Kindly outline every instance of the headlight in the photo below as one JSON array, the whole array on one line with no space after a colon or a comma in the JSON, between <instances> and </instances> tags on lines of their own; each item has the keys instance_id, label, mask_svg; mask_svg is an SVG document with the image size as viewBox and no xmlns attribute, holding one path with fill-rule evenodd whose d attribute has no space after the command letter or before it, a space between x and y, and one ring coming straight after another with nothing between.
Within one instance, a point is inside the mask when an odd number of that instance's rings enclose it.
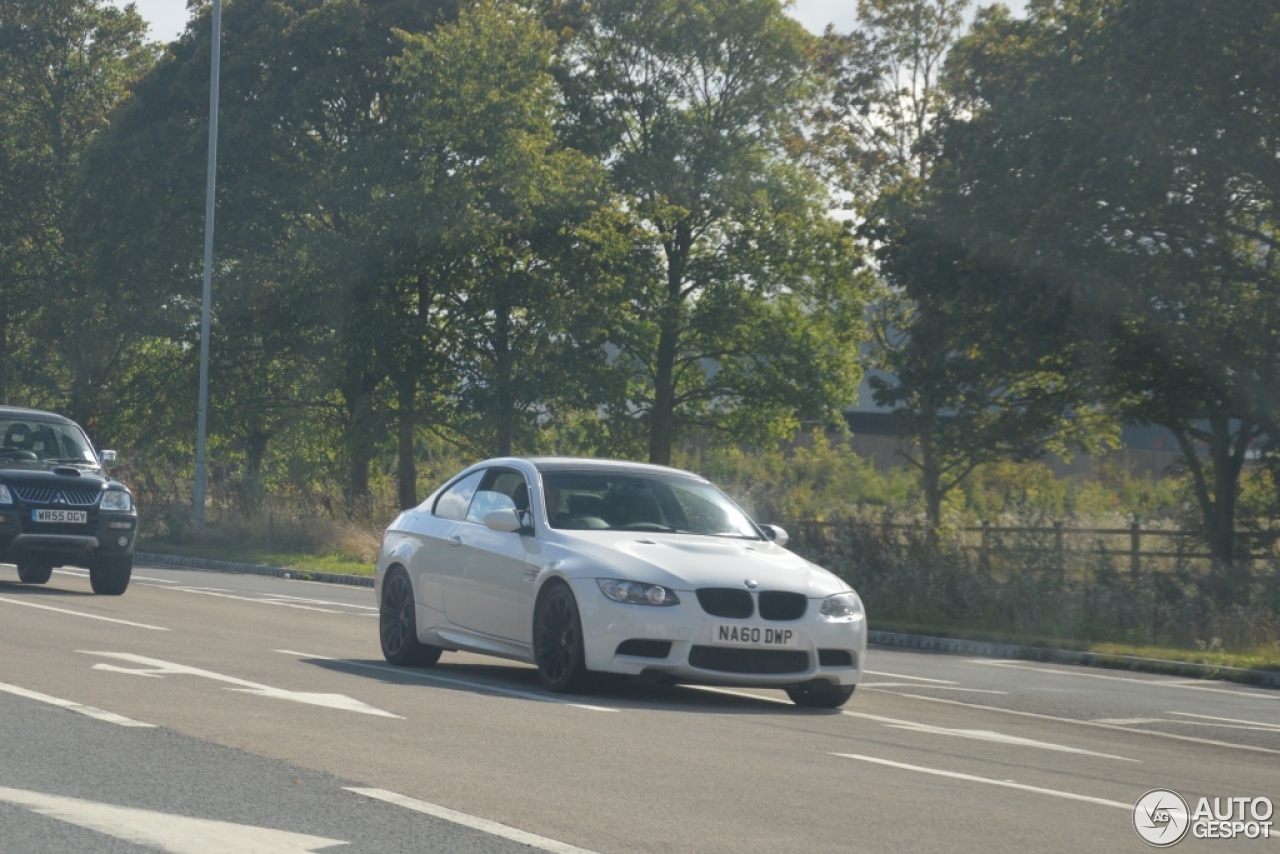
<instances>
[{"instance_id":1,"label":"headlight","mask_svg":"<svg viewBox=\"0 0 1280 854\"><path fill-rule=\"evenodd\" d=\"M679 605L679 599L673 590L662 586L624 580L604 579L596 579L600 589L605 596L614 601L627 604L662 606Z\"/></svg>"},{"instance_id":2,"label":"headlight","mask_svg":"<svg viewBox=\"0 0 1280 854\"><path fill-rule=\"evenodd\" d=\"M820 610L822 616L834 618L862 618L865 614L863 605L855 592L850 591L825 597Z\"/></svg>"},{"instance_id":3,"label":"headlight","mask_svg":"<svg viewBox=\"0 0 1280 854\"><path fill-rule=\"evenodd\" d=\"M11 493L6 485L0 484L0 504L13 504Z\"/></svg>"},{"instance_id":4,"label":"headlight","mask_svg":"<svg viewBox=\"0 0 1280 854\"><path fill-rule=\"evenodd\" d=\"M120 490L110 490L103 493L100 505L101 510L114 511L128 511L132 509L131 496L127 492Z\"/></svg>"}]
</instances>

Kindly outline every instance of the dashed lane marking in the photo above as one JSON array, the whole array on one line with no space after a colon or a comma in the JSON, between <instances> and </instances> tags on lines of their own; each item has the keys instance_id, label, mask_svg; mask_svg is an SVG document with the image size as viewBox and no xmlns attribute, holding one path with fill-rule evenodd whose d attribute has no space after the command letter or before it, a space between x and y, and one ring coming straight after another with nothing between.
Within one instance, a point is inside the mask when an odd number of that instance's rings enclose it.
<instances>
[{"instance_id":1,"label":"dashed lane marking","mask_svg":"<svg viewBox=\"0 0 1280 854\"><path fill-rule=\"evenodd\" d=\"M950 685L958 685L959 683L955 681L921 677L894 673L869 670L863 670L863 673L879 676L883 676L898 679L906 679L914 681Z\"/></svg>"},{"instance_id":2,"label":"dashed lane marking","mask_svg":"<svg viewBox=\"0 0 1280 854\"><path fill-rule=\"evenodd\" d=\"M972 693L979 693L997 695L1008 695L1009 692L996 690L969 688L957 685L920 685L912 683L888 682L864 682L858 684L861 689L874 690L895 687L905 687L919 689L956 691Z\"/></svg>"},{"instance_id":3,"label":"dashed lane marking","mask_svg":"<svg viewBox=\"0 0 1280 854\"><path fill-rule=\"evenodd\" d=\"M162 631L169 631L168 628L114 618L40 604L26 601L0 597L0 602L28 607L111 623L151 630Z\"/></svg>"},{"instance_id":4,"label":"dashed lane marking","mask_svg":"<svg viewBox=\"0 0 1280 854\"><path fill-rule=\"evenodd\" d=\"M1171 711L1166 713L1172 715L1200 719L1205 720L1248 725L1276 731L1280 731L1280 724L1260 722L1240 719L1227 718Z\"/></svg>"},{"instance_id":5,"label":"dashed lane marking","mask_svg":"<svg viewBox=\"0 0 1280 854\"><path fill-rule=\"evenodd\" d=\"M1226 694L1233 696L1267 700L1280 700L1280 693L1273 695L1257 693L1251 691L1212 687L1203 684L1204 680L1184 679L1173 680L1157 678L1145 679L1057 669L1027 665L1019 662L971 659L970 663L1009 668L1023 671L1142 684L1148 687L1167 687Z\"/></svg>"},{"instance_id":6,"label":"dashed lane marking","mask_svg":"<svg viewBox=\"0 0 1280 854\"><path fill-rule=\"evenodd\" d=\"M248 825L190 817L16 789L0 787L0 801L26 808L32 812L140 846L173 854L205 854L212 851L236 851L260 854L304 854L337 845L346 845L344 841Z\"/></svg>"},{"instance_id":7,"label":"dashed lane marking","mask_svg":"<svg viewBox=\"0 0 1280 854\"><path fill-rule=\"evenodd\" d=\"M595 854L588 850L459 811L385 790L371 788L347 787L347 791L448 821L554 854Z\"/></svg>"},{"instance_id":8,"label":"dashed lane marking","mask_svg":"<svg viewBox=\"0 0 1280 854\"><path fill-rule=\"evenodd\" d=\"M936 697L897 692L885 691L895 695L924 701L984 710L998 713L1098 728L1129 733L1135 733L1155 737L1260 753L1280 755L1280 750L1201 738L1145 729L1141 729L1099 721L1076 719L972 703Z\"/></svg>"},{"instance_id":9,"label":"dashed lane marking","mask_svg":"<svg viewBox=\"0 0 1280 854\"><path fill-rule=\"evenodd\" d=\"M1128 762L1141 762L1127 757L1014 736L989 730L956 729L925 724L846 710L841 710L843 715L875 721L889 727L927 734L942 735L1036 749L1104 758Z\"/></svg>"},{"instance_id":10,"label":"dashed lane marking","mask_svg":"<svg viewBox=\"0 0 1280 854\"><path fill-rule=\"evenodd\" d=\"M603 712L618 712L619 709L575 702L557 696L508 688L481 681L474 681L406 668L347 659L342 659L296 651L282 649L275 652L304 659L331 661L348 667L372 670L426 681L459 686L491 693Z\"/></svg>"},{"instance_id":11,"label":"dashed lane marking","mask_svg":"<svg viewBox=\"0 0 1280 854\"><path fill-rule=\"evenodd\" d=\"M401 716L390 713L341 694L291 691L177 663L126 653L78 650L83 654L119 660L142 666L130 668L100 662L92 666L94 670L149 677L182 676L193 676L236 686L228 689L270 698L382 717L402 719Z\"/></svg>"},{"instance_id":12,"label":"dashed lane marking","mask_svg":"<svg viewBox=\"0 0 1280 854\"><path fill-rule=\"evenodd\" d=\"M913 765L864 755L843 753L833 753L832 755L906 770L970 782L974 782L1008 788L1126 810L1132 812L1134 806L1130 803L1124 803L1086 795L998 780L922 766Z\"/></svg>"},{"instance_id":13,"label":"dashed lane marking","mask_svg":"<svg viewBox=\"0 0 1280 854\"><path fill-rule=\"evenodd\" d=\"M155 728L155 725L141 722L107 711L72 701L55 697L8 684L0 683L0 691L68 710L91 718L125 727L140 728Z\"/></svg>"}]
</instances>

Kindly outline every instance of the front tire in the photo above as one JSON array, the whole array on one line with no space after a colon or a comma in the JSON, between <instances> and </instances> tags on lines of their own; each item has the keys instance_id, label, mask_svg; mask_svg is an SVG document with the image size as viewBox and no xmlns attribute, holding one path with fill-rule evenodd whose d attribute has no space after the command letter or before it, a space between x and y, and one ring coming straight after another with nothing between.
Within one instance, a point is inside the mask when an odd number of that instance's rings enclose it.
<instances>
[{"instance_id":1,"label":"front tire","mask_svg":"<svg viewBox=\"0 0 1280 854\"><path fill-rule=\"evenodd\" d=\"M90 564L90 583L95 594L117 596L124 593L130 582L132 566L132 556L119 557L97 558Z\"/></svg>"},{"instance_id":2,"label":"front tire","mask_svg":"<svg viewBox=\"0 0 1280 854\"><path fill-rule=\"evenodd\" d=\"M575 597L567 584L553 581L539 598L534 615L534 655L541 683L545 689L553 693L569 693L586 688L588 679L581 622Z\"/></svg>"},{"instance_id":3,"label":"front tire","mask_svg":"<svg viewBox=\"0 0 1280 854\"><path fill-rule=\"evenodd\" d=\"M853 696L856 685L843 686L817 681L789 687L785 690L789 697L795 705L805 708L834 709L841 707Z\"/></svg>"},{"instance_id":4,"label":"front tire","mask_svg":"<svg viewBox=\"0 0 1280 854\"><path fill-rule=\"evenodd\" d=\"M416 626L416 605L411 583L405 571L398 567L388 572L383 582L379 615L380 641L384 657L389 663L399 666L429 667L437 663L442 653L439 647L423 644L419 641Z\"/></svg>"},{"instance_id":5,"label":"front tire","mask_svg":"<svg viewBox=\"0 0 1280 854\"><path fill-rule=\"evenodd\" d=\"M22 583L38 585L47 583L50 579L53 567L51 565L31 564L17 564L17 570L19 578Z\"/></svg>"}]
</instances>

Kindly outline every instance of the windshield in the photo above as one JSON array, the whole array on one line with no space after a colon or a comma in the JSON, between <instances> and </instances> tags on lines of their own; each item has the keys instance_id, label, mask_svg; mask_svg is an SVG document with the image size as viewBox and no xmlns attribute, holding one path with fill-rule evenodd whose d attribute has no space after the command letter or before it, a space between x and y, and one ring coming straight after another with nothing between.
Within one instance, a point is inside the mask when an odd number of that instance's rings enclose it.
<instances>
[{"instance_id":1,"label":"windshield","mask_svg":"<svg viewBox=\"0 0 1280 854\"><path fill-rule=\"evenodd\" d=\"M98 461L84 433L74 424L57 423L26 419L0 419L0 460L43 462L78 463L97 465Z\"/></svg>"},{"instance_id":2,"label":"windshield","mask_svg":"<svg viewBox=\"0 0 1280 854\"><path fill-rule=\"evenodd\" d=\"M622 472L553 471L541 473L550 526L557 529L654 531L761 540L761 534L748 517L722 493L710 484L684 478Z\"/></svg>"}]
</instances>

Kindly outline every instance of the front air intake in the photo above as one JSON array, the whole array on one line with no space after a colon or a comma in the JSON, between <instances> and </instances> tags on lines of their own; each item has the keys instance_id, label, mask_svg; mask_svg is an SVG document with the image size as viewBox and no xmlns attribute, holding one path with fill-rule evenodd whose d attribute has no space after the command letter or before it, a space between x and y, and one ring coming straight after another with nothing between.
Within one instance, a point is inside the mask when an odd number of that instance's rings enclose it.
<instances>
[{"instance_id":1,"label":"front air intake","mask_svg":"<svg viewBox=\"0 0 1280 854\"><path fill-rule=\"evenodd\" d=\"M700 588L696 592L699 603L705 612L711 616L735 619L750 618L755 611L751 594L745 590L729 588Z\"/></svg>"}]
</instances>

